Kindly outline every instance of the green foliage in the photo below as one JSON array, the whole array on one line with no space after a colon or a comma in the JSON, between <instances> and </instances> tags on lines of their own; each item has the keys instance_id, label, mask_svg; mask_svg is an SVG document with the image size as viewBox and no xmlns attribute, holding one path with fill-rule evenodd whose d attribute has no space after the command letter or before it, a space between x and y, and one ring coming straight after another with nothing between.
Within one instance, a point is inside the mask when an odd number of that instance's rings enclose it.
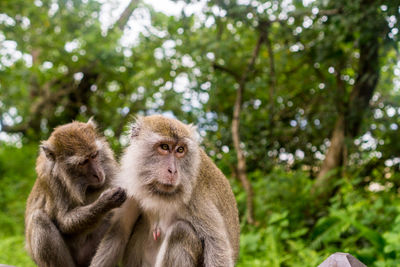
<instances>
[{"instance_id":1,"label":"green foliage","mask_svg":"<svg viewBox=\"0 0 400 267\"><path fill-rule=\"evenodd\" d=\"M27 145L22 148L18 148L5 145L4 143L0 143L0 188L3 188L0 192L0 230L0 263L21 266L34 266L24 249L24 216L26 200L35 180L35 173L34 168L37 151L37 145Z\"/></svg>"},{"instance_id":2,"label":"green foliage","mask_svg":"<svg viewBox=\"0 0 400 267\"><path fill-rule=\"evenodd\" d=\"M315 266L322 262L323 258L327 256L327 252L318 252L309 247L307 241L310 230L307 219L307 213L310 209L311 200L309 194L311 182L308 176L303 172L286 171L282 168L276 168L271 173L263 177L261 173L257 172L250 175L255 182L253 183L256 197L256 206L257 212L256 217L257 223L257 227L244 225L242 228L240 258L238 266ZM238 199L240 206L242 200Z\"/></svg>"},{"instance_id":3,"label":"green foliage","mask_svg":"<svg viewBox=\"0 0 400 267\"><path fill-rule=\"evenodd\" d=\"M400 203L395 193L387 192L372 192L361 186L361 179L353 177L340 184L337 194L330 199L330 205L320 212L321 216L313 223L314 218L310 217L315 202L309 197L311 180L304 172L299 171L295 172L291 171L286 172L278 168L264 178L259 177L255 185L257 209L263 211L257 214L257 226L242 225L240 258L237 266L316 266L331 254L335 252L347 252L355 256L369 266L397 266L400 250L398 243L400 239L399 231L400 223L399 209ZM238 198L239 206L243 204L244 199ZM286 194L289 188L291 193ZM253 177L261 174L253 174Z\"/></svg>"},{"instance_id":4,"label":"green foliage","mask_svg":"<svg viewBox=\"0 0 400 267\"><path fill-rule=\"evenodd\" d=\"M33 185L35 177L34 165L36 158L37 148L36 146L28 145L21 148L17 148L8 146L3 143L0 147L0 188L5 188L0 193L0 207L1 212L0 217L0 236L11 236L17 234L23 234L23 227L24 223L23 219L26 199Z\"/></svg>"},{"instance_id":5,"label":"green foliage","mask_svg":"<svg viewBox=\"0 0 400 267\"><path fill-rule=\"evenodd\" d=\"M18 266L31 267L36 266L33 261L29 257L24 249L24 235L21 234L13 236L1 238L0 243L0 249L2 253L0 255L0 262L4 264L5 263L8 265Z\"/></svg>"},{"instance_id":6,"label":"green foliage","mask_svg":"<svg viewBox=\"0 0 400 267\"><path fill-rule=\"evenodd\" d=\"M240 140L246 159L247 174L254 188L255 217L257 224L253 226L245 224L246 195L241 184L235 179L230 179L238 204L242 226L239 266L316 266L332 253L338 251L350 252L370 266L398 266L400 262L400 211L399 190L400 186L398 129L400 124L400 83L397 45L399 39L400 1L329 0L301 1L206 1L200 15L184 8L179 16L169 16L157 11L150 5L139 0L131 21L149 17L151 25L142 30L134 44L124 45L122 39L134 38L124 31L113 25L107 30L101 26L102 4L108 1L84 0L0 0L0 141L0 160L0 262L28 267L32 264L23 250L24 204L35 179L34 164L39 140L47 138L53 127L75 119L83 121L93 116L118 155L127 139L122 135L132 116L164 112L185 121L196 124L203 139L203 146L225 174L234 177L237 171L237 161L231 131L233 107L240 84L245 82L240 119ZM327 203L312 198L311 189L327 149L338 114L353 115L359 111L345 109L352 99L354 86L360 76L360 47L366 43L379 48L379 61L375 66L380 78L355 139L347 138L343 168L330 170L337 178L337 188ZM263 41L251 72L247 69L258 39L263 34ZM186 0L182 5L199 4L197 0ZM15 45L14 53L6 50Z\"/></svg>"}]
</instances>

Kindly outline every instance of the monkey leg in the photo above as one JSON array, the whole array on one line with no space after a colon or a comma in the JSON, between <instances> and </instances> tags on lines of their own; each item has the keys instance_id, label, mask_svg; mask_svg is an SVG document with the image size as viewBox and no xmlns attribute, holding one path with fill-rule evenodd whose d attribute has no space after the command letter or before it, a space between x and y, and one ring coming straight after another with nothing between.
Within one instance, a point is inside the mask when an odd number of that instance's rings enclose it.
<instances>
[{"instance_id":1,"label":"monkey leg","mask_svg":"<svg viewBox=\"0 0 400 267\"><path fill-rule=\"evenodd\" d=\"M75 264L70 252L61 235L58 229L50 219L47 214L42 211L37 211L32 214L31 221L31 225L28 239L30 243L30 251L33 259L39 267L57 267L61 266L66 267L75 267Z\"/></svg>"},{"instance_id":2,"label":"monkey leg","mask_svg":"<svg viewBox=\"0 0 400 267\"><path fill-rule=\"evenodd\" d=\"M146 248L149 247L149 244L152 244L152 239L148 238L148 234L147 234L150 230L149 226L144 220L141 215L137 221L134 227L133 232L126 246L122 262L122 266L131 267L141 267L146 266L143 262L145 261L146 253Z\"/></svg>"},{"instance_id":3,"label":"monkey leg","mask_svg":"<svg viewBox=\"0 0 400 267\"><path fill-rule=\"evenodd\" d=\"M173 225L162 244L156 262L156 266L170 267L177 266L202 266L202 260L203 248L202 243L200 239L192 226L188 222L182 221L178 221Z\"/></svg>"}]
</instances>

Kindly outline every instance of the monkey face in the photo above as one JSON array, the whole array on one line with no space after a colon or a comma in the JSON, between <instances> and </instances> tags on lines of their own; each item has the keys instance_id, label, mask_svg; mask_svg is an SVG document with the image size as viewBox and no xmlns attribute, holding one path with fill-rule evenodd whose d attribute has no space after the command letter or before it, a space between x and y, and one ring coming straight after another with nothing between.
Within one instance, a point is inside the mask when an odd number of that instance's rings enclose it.
<instances>
[{"instance_id":1,"label":"monkey face","mask_svg":"<svg viewBox=\"0 0 400 267\"><path fill-rule=\"evenodd\" d=\"M96 150L95 151L84 156L75 155L70 157L66 160L68 176L73 178L77 183L97 188L101 187L105 181L105 173L101 163L102 156L100 151Z\"/></svg>"},{"instance_id":2,"label":"monkey face","mask_svg":"<svg viewBox=\"0 0 400 267\"><path fill-rule=\"evenodd\" d=\"M153 160L148 164L151 170L151 177L147 177L151 181L148 185L148 188L152 193L164 196L169 196L180 193L182 189L181 183L183 178L185 177L185 173L181 166L187 151L187 145L183 142L178 142L167 139L158 141L152 148Z\"/></svg>"},{"instance_id":3,"label":"monkey face","mask_svg":"<svg viewBox=\"0 0 400 267\"><path fill-rule=\"evenodd\" d=\"M92 122L84 123L74 122L56 128L48 140L42 143L41 148L45 153L48 160L55 163L56 172L66 175L61 175L68 184L75 184L85 188L88 186L96 188L102 187L106 181L105 172L107 157L107 146L102 138L98 137L95 126Z\"/></svg>"},{"instance_id":4,"label":"monkey face","mask_svg":"<svg viewBox=\"0 0 400 267\"><path fill-rule=\"evenodd\" d=\"M196 136L195 130L192 126L184 124L176 120L167 118L160 116L151 116L143 118L139 118L133 126L131 136L131 142L124 155L121 161L121 171L118 176L117 181L117 185L126 189L128 194L133 196L141 201L143 205L149 208L153 205L156 206L162 203L168 203L168 204L185 202L190 196L197 178L198 170L198 166L200 162L200 150ZM145 201L150 198L153 201Z\"/></svg>"}]
</instances>

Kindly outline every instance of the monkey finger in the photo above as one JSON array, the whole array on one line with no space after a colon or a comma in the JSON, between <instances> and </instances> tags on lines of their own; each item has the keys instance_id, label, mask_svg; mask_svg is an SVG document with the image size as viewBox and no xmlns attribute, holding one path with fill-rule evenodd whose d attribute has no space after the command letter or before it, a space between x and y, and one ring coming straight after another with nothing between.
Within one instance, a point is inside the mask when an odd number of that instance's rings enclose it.
<instances>
[{"instance_id":1,"label":"monkey finger","mask_svg":"<svg viewBox=\"0 0 400 267\"><path fill-rule=\"evenodd\" d=\"M116 188L110 189L104 192L100 197L102 199L112 207L117 207L124 203L127 197L126 192L124 189L117 187L119 188Z\"/></svg>"},{"instance_id":2,"label":"monkey finger","mask_svg":"<svg viewBox=\"0 0 400 267\"><path fill-rule=\"evenodd\" d=\"M125 190L121 188L117 188L118 190L112 195L112 199L114 203L121 205L123 203L124 203L127 198L127 195Z\"/></svg>"}]
</instances>

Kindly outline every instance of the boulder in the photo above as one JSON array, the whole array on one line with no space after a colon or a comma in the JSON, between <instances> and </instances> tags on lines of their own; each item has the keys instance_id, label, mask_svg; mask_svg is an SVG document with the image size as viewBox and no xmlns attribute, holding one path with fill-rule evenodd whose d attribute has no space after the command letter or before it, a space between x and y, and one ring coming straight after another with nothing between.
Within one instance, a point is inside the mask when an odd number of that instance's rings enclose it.
<instances>
[{"instance_id":1,"label":"boulder","mask_svg":"<svg viewBox=\"0 0 400 267\"><path fill-rule=\"evenodd\" d=\"M337 252L328 257L325 261L321 263L318 267L366 267L366 265L361 262L353 256L347 253Z\"/></svg>"}]
</instances>

